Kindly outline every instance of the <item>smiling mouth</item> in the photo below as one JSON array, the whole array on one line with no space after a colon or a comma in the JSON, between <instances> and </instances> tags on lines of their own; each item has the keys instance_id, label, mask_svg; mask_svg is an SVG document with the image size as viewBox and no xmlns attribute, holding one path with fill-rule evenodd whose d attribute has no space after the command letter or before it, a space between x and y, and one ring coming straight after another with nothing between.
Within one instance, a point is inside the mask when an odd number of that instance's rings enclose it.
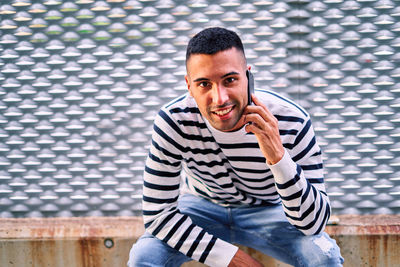
<instances>
[{"instance_id":1,"label":"smiling mouth","mask_svg":"<svg viewBox=\"0 0 400 267\"><path fill-rule=\"evenodd\" d=\"M212 112L215 114L219 116L223 116L227 114L233 110L233 106L225 109L214 111Z\"/></svg>"}]
</instances>

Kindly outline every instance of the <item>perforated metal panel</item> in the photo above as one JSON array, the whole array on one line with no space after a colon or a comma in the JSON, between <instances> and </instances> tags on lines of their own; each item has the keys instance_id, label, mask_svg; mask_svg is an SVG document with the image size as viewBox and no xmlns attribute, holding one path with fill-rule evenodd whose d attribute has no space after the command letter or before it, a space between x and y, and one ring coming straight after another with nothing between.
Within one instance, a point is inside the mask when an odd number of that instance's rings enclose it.
<instances>
[{"instance_id":1,"label":"perforated metal panel","mask_svg":"<svg viewBox=\"0 0 400 267\"><path fill-rule=\"evenodd\" d=\"M186 45L191 36L205 27L222 26L237 31L244 41L247 57L256 77L256 87L275 90L288 96L303 105L312 115L317 137L324 151L327 187L335 213L399 213L400 209L400 99L400 38L399 1L382 0L270 1L187 1L149 0L135 1L113 0L106 1L14 0L0 3L0 217L130 215L140 215L142 176L154 117L161 105L187 91L184 81Z\"/></svg>"}]
</instances>

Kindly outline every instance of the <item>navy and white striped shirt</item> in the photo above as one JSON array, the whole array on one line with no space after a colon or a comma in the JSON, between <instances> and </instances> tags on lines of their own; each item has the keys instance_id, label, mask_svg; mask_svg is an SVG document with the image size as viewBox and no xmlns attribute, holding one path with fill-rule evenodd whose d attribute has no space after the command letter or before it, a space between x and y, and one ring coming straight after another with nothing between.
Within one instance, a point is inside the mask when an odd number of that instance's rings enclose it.
<instances>
[{"instance_id":1,"label":"navy and white striped shirt","mask_svg":"<svg viewBox=\"0 0 400 267\"><path fill-rule=\"evenodd\" d=\"M321 150L317 144L309 115L300 107L291 101L271 91L257 90L256 95L279 121L279 130L285 150L285 154L281 161L273 165L268 165L260 149L255 134L247 134L243 128L235 132L222 132L215 129L202 117L195 101L189 94L185 94L166 105L160 110L155 120L151 146L144 173L143 212L146 230L175 249L196 260L212 266L226 266L236 252L236 247L205 232L201 227L194 225L188 216L181 214L177 208L178 195L184 191L202 197L224 206L263 205L282 203L286 215L290 223L307 235L320 233L324 228L330 214L330 207L323 181L323 170Z\"/></svg>"}]
</instances>

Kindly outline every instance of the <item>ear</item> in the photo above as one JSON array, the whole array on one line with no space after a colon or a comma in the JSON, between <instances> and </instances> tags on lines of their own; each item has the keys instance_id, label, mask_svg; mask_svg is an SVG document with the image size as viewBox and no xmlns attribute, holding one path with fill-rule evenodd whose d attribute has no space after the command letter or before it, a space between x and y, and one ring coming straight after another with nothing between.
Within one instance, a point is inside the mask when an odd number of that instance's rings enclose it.
<instances>
[{"instance_id":1,"label":"ear","mask_svg":"<svg viewBox=\"0 0 400 267\"><path fill-rule=\"evenodd\" d=\"M185 79L188 90L191 96L193 97L190 86L189 78L188 75L185 75Z\"/></svg>"}]
</instances>

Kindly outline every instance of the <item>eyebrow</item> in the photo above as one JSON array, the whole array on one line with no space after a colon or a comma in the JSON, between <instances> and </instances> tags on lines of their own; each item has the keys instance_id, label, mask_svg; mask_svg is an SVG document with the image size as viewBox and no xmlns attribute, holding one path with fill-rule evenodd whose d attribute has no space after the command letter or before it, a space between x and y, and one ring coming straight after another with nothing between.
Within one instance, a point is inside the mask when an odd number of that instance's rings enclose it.
<instances>
[{"instance_id":1,"label":"eyebrow","mask_svg":"<svg viewBox=\"0 0 400 267\"><path fill-rule=\"evenodd\" d=\"M223 78L233 75L239 75L239 73L237 72L231 71L233 72L230 72L220 77ZM194 82L204 81L208 81L211 79L201 77L196 79L195 78Z\"/></svg>"},{"instance_id":2,"label":"eyebrow","mask_svg":"<svg viewBox=\"0 0 400 267\"><path fill-rule=\"evenodd\" d=\"M223 78L233 75L239 75L239 73L237 72L231 71L233 72L230 72L222 76L221 78Z\"/></svg>"}]
</instances>

